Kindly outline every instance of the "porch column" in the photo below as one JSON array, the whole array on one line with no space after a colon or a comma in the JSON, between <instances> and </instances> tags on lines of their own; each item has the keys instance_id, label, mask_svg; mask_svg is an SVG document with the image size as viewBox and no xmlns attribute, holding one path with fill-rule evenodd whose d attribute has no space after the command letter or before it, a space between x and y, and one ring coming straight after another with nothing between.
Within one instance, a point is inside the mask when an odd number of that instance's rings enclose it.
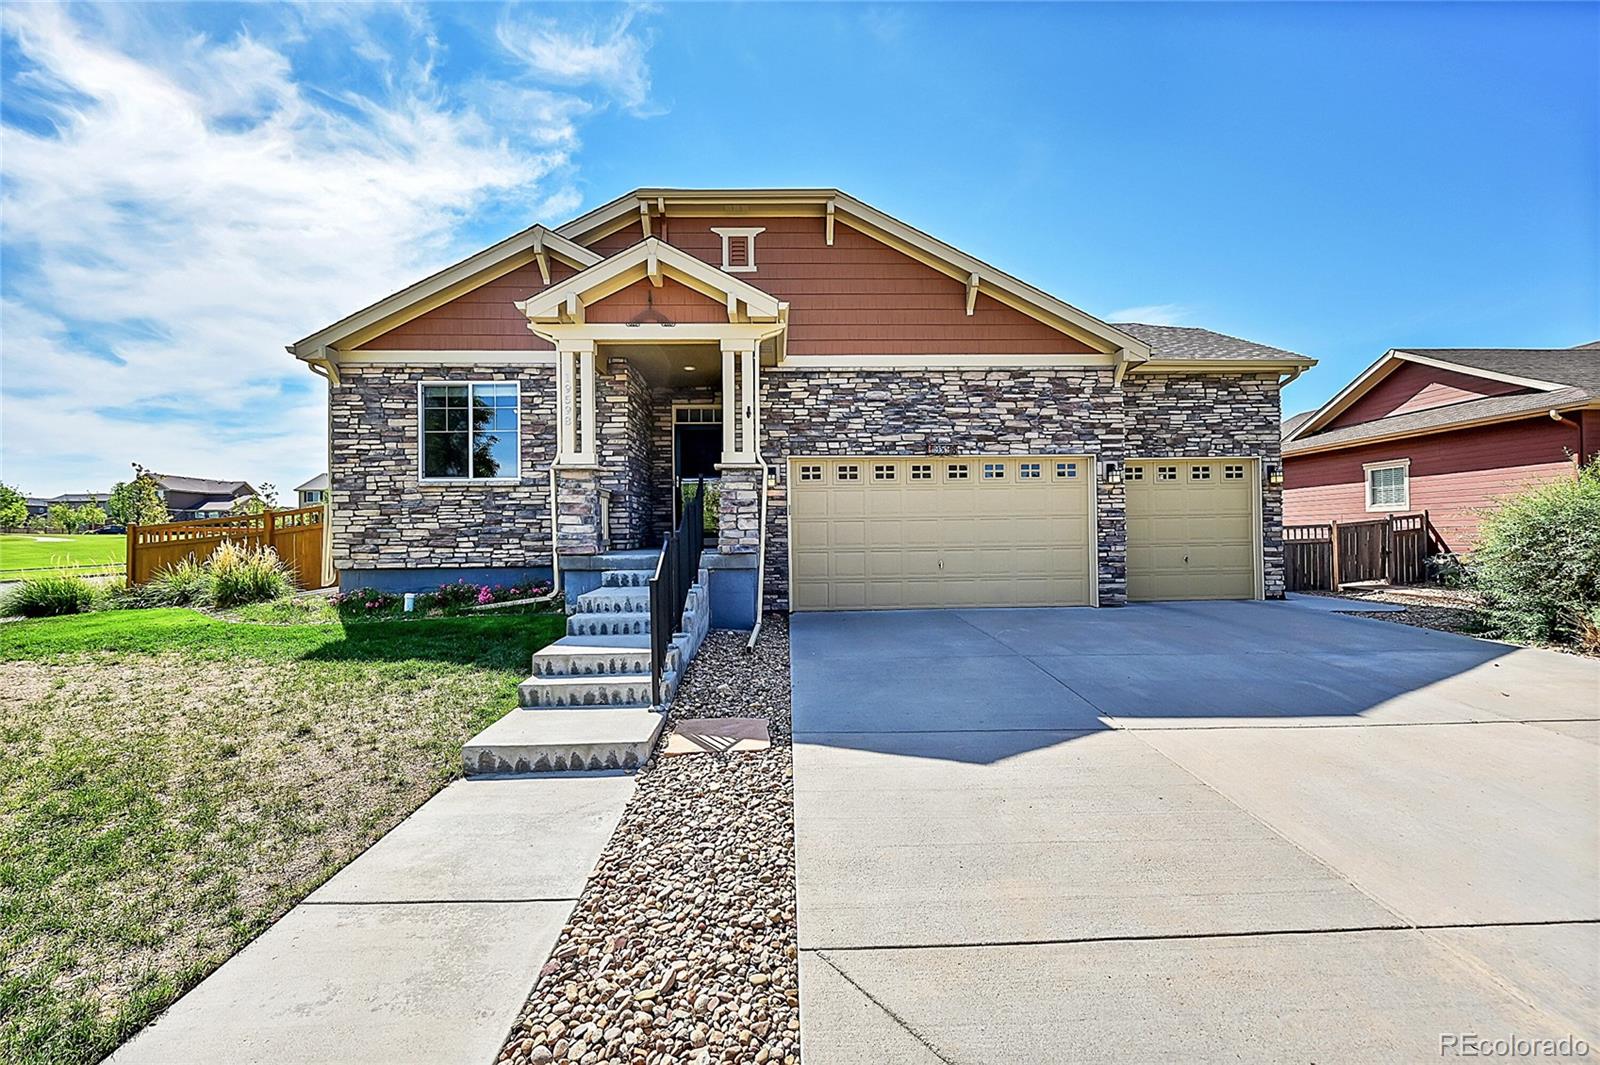
<instances>
[{"instance_id":1,"label":"porch column","mask_svg":"<svg viewBox=\"0 0 1600 1065\"><path fill-rule=\"evenodd\" d=\"M576 461L586 465L597 464L595 351L592 344L580 352L579 361L580 379L581 449Z\"/></svg>"},{"instance_id":2,"label":"porch column","mask_svg":"<svg viewBox=\"0 0 1600 1065\"><path fill-rule=\"evenodd\" d=\"M722 349L722 428L723 432L722 463L734 462L736 451L737 408L735 373L737 349L724 345Z\"/></svg>"},{"instance_id":3,"label":"porch column","mask_svg":"<svg viewBox=\"0 0 1600 1065\"><path fill-rule=\"evenodd\" d=\"M574 367L576 352L568 350L558 350L556 359L557 379L556 411L557 417L557 461L563 463L572 461L577 452L576 395Z\"/></svg>"},{"instance_id":4,"label":"porch column","mask_svg":"<svg viewBox=\"0 0 1600 1065\"><path fill-rule=\"evenodd\" d=\"M569 465L593 465L597 462L595 350L592 343L585 347L561 348L557 353L557 398L558 462Z\"/></svg>"}]
</instances>

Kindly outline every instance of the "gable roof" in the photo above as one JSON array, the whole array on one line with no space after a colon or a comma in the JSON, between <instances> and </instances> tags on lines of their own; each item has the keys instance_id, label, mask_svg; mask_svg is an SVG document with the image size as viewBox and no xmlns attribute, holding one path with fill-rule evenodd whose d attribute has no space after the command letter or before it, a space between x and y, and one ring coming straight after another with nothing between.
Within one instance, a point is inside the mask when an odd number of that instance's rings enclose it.
<instances>
[{"instance_id":1,"label":"gable roof","mask_svg":"<svg viewBox=\"0 0 1600 1065\"><path fill-rule=\"evenodd\" d=\"M540 225L535 225L331 324L286 347L290 353L307 362L324 358L323 348L354 347L473 288L531 262L538 262L548 282L548 256L552 255L581 270L602 260L600 255Z\"/></svg>"},{"instance_id":2,"label":"gable roof","mask_svg":"<svg viewBox=\"0 0 1600 1065\"><path fill-rule=\"evenodd\" d=\"M1119 323L1114 327L1142 340L1150 347L1152 361L1179 360L1227 362L1299 362L1307 366L1314 365L1316 361L1300 354L1201 328L1137 323Z\"/></svg>"},{"instance_id":3,"label":"gable roof","mask_svg":"<svg viewBox=\"0 0 1600 1065\"><path fill-rule=\"evenodd\" d=\"M1070 334L1092 339L1109 352L1124 351L1129 362L1141 362L1150 356L1145 342L835 188L685 189L640 187L578 217L556 229L560 235L586 243L638 221L669 215L808 214L825 220L830 232L835 218L968 285L970 294L980 292Z\"/></svg>"},{"instance_id":4,"label":"gable roof","mask_svg":"<svg viewBox=\"0 0 1600 1065\"><path fill-rule=\"evenodd\" d=\"M1280 437L1286 437L1313 415L1316 411L1308 410L1293 415L1283 420L1280 424Z\"/></svg>"},{"instance_id":5,"label":"gable roof","mask_svg":"<svg viewBox=\"0 0 1600 1065\"><path fill-rule=\"evenodd\" d=\"M327 490L329 487L329 476L327 472L317 474L294 489L297 492L316 490Z\"/></svg>"},{"instance_id":6,"label":"gable roof","mask_svg":"<svg viewBox=\"0 0 1600 1065\"><path fill-rule=\"evenodd\" d=\"M1285 422L1284 455L1324 450L1419 433L1441 431L1531 416L1549 411L1600 404L1600 350L1589 348L1547 349L1500 348L1480 349L1416 349L1392 349L1319 409L1291 426ZM1322 428L1396 369L1408 363L1434 366L1519 386L1528 391L1463 401L1329 429Z\"/></svg>"},{"instance_id":7,"label":"gable roof","mask_svg":"<svg viewBox=\"0 0 1600 1065\"><path fill-rule=\"evenodd\" d=\"M226 496L233 498L240 494L255 494L255 490L248 482L235 480L221 480L154 473L152 477L163 490L190 493L201 493L213 496Z\"/></svg>"}]
</instances>

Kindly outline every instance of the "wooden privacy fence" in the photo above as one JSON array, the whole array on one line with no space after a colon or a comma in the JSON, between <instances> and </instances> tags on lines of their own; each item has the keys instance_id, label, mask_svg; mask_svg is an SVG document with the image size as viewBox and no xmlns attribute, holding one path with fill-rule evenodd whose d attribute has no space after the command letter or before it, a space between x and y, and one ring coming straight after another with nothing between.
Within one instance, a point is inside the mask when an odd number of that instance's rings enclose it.
<instances>
[{"instance_id":1,"label":"wooden privacy fence","mask_svg":"<svg viewBox=\"0 0 1600 1065\"><path fill-rule=\"evenodd\" d=\"M324 506L302 508L191 521L127 527L126 571L129 586L147 583L154 574L190 557L203 561L225 540L247 547L270 546L294 573L297 581L305 589L324 587Z\"/></svg>"},{"instance_id":2,"label":"wooden privacy fence","mask_svg":"<svg viewBox=\"0 0 1600 1065\"><path fill-rule=\"evenodd\" d=\"M1426 559L1431 552L1427 511L1354 522L1337 522L1284 526L1286 585L1289 591L1335 590L1344 584L1385 581L1392 584L1417 584L1426 577Z\"/></svg>"}]
</instances>

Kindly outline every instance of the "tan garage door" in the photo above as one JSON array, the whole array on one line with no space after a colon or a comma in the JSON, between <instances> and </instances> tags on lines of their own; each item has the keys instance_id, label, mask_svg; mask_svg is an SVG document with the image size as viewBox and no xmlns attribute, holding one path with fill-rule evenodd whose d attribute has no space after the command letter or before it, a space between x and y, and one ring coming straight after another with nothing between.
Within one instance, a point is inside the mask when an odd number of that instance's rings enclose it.
<instances>
[{"instance_id":1,"label":"tan garage door","mask_svg":"<svg viewBox=\"0 0 1600 1065\"><path fill-rule=\"evenodd\" d=\"M1252 464L1242 460L1150 460L1129 460L1125 467L1128 551L1127 572L1128 597L1132 600L1230 599L1254 598L1257 550L1254 509L1255 476Z\"/></svg>"},{"instance_id":2,"label":"tan garage door","mask_svg":"<svg viewBox=\"0 0 1600 1065\"><path fill-rule=\"evenodd\" d=\"M791 605L794 610L869 609L958 606L1083 605L1091 601L1093 550L1093 463L1084 456L958 457L836 458L790 460Z\"/></svg>"}]
</instances>

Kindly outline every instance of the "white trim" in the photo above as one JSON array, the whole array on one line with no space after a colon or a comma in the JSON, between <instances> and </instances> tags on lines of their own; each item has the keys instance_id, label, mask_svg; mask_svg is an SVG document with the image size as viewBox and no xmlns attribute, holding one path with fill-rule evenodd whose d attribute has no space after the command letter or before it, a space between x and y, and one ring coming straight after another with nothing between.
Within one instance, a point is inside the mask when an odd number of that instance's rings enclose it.
<instances>
[{"instance_id":1,"label":"white trim","mask_svg":"<svg viewBox=\"0 0 1600 1065\"><path fill-rule=\"evenodd\" d=\"M1410 469L1411 459L1406 458L1367 463L1363 464L1363 488L1365 511L1371 513L1395 513L1408 511L1410 507ZM1401 469L1405 474L1402 484L1404 495L1402 501L1397 504L1376 504L1373 500L1371 473L1376 470Z\"/></svg>"},{"instance_id":2,"label":"white trim","mask_svg":"<svg viewBox=\"0 0 1600 1065\"><path fill-rule=\"evenodd\" d=\"M1284 452L1285 459L1346 449L1377 445L1427 435L1433 435L1547 417L1551 410L1564 411L1600 409L1600 403L1585 398L1575 400L1469 420L1405 429L1374 436L1332 442L1323 444L1314 439L1302 442L1303 446ZM1286 439L1282 442L1286 445L1290 442Z\"/></svg>"},{"instance_id":3,"label":"white trim","mask_svg":"<svg viewBox=\"0 0 1600 1065\"><path fill-rule=\"evenodd\" d=\"M463 365L485 363L503 365L555 367L556 353L552 350L499 350L485 349L397 350L377 350L359 349L354 351L336 353L335 362L339 365L360 365L364 364L385 365Z\"/></svg>"},{"instance_id":4,"label":"white trim","mask_svg":"<svg viewBox=\"0 0 1600 1065\"><path fill-rule=\"evenodd\" d=\"M582 324L581 315L574 313L572 299L592 304L647 276L650 262L656 262L658 269L710 297L734 299L746 306L750 317L776 323L788 305L758 288L653 237L636 244L514 305L538 326ZM620 326L624 329L637 329L641 327Z\"/></svg>"},{"instance_id":5,"label":"white trim","mask_svg":"<svg viewBox=\"0 0 1600 1065\"><path fill-rule=\"evenodd\" d=\"M523 483L523 455L524 433L520 380L499 378L475 378L462 380L424 378L416 383L416 407L417 483L421 486L445 486L452 485L475 486L515 485ZM512 477L499 476L490 478L466 477L426 477L423 472L425 459L424 446L424 412L423 389L429 386L468 386L469 413L472 396L472 385L511 384L516 389L517 415L516 475ZM472 431L469 417L468 438L468 457L470 470L472 451Z\"/></svg>"},{"instance_id":6,"label":"white trim","mask_svg":"<svg viewBox=\"0 0 1600 1065\"><path fill-rule=\"evenodd\" d=\"M405 318L399 317L417 305L446 294L486 273L493 275L477 280L480 284L527 263L536 261L539 254L550 251L581 269L602 261L598 254L543 226L533 226L331 324L288 347L290 353L301 359L320 357L318 349L335 345L381 324L385 331L433 307L427 307Z\"/></svg>"},{"instance_id":7,"label":"white trim","mask_svg":"<svg viewBox=\"0 0 1600 1065\"><path fill-rule=\"evenodd\" d=\"M1287 372L1298 373L1317 364L1315 359L1294 357L1281 359L1166 359L1155 358L1130 366L1129 372L1135 374L1170 373L1203 373L1212 372L1233 374L1254 372L1277 375Z\"/></svg>"},{"instance_id":8,"label":"white trim","mask_svg":"<svg viewBox=\"0 0 1600 1065\"><path fill-rule=\"evenodd\" d=\"M1574 386L1530 378L1526 378L1416 354L1398 349L1392 353L1401 360L1457 372L1462 374L1543 391L1554 391Z\"/></svg>"},{"instance_id":9,"label":"white trim","mask_svg":"<svg viewBox=\"0 0 1600 1065\"><path fill-rule=\"evenodd\" d=\"M710 227L712 232L718 234L721 239L721 268L728 273L753 273L757 271L755 245L757 236L765 231L765 227ZM747 263L743 266L730 266L730 241L736 238L746 238Z\"/></svg>"},{"instance_id":10,"label":"white trim","mask_svg":"<svg viewBox=\"0 0 1600 1065\"><path fill-rule=\"evenodd\" d=\"M1064 353L1060 354L896 354L874 355L787 355L770 368L777 370L842 369L928 369L951 368L986 369L1061 367L1108 368L1115 366L1115 355L1094 353Z\"/></svg>"}]
</instances>

